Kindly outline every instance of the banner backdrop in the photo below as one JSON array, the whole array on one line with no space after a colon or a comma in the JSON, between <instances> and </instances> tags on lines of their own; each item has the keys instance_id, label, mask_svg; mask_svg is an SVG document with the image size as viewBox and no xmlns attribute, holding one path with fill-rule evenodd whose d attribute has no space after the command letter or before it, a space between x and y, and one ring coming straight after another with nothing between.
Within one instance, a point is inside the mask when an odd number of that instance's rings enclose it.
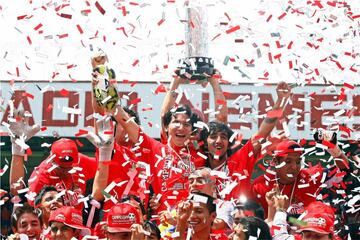
<instances>
[{"instance_id":1,"label":"banner backdrop","mask_svg":"<svg viewBox=\"0 0 360 240\"><path fill-rule=\"evenodd\" d=\"M57 135L70 137L79 136L86 130L92 130L93 120L91 101L90 82L50 82L29 81L15 84L3 81L1 84L2 98L0 117L2 122L6 121L9 111L8 101L13 100L15 108L22 108L32 113L30 124L37 123L42 126L42 130L37 136L50 136ZM340 131L341 139L360 139L360 88L347 84L342 86L324 86L320 85L298 86L292 89L293 97L287 106L283 118L278 124L273 134L283 131L292 139L312 139L312 129L320 127ZM264 118L276 99L276 85L252 84L245 84L235 85L223 84L222 88L227 99L226 103L229 109L229 115L228 120L232 129L242 134L243 138L247 139L256 133L261 122ZM158 83L132 82L118 83L122 105L129 105L139 113L144 131L152 137L159 138L160 112L166 86ZM214 112L214 100L211 87L204 88L196 84L188 84L180 86L177 102L186 103L192 107L201 110L205 116L205 122L214 119L216 112ZM1 134L6 136L6 128L2 123Z\"/></svg>"}]
</instances>

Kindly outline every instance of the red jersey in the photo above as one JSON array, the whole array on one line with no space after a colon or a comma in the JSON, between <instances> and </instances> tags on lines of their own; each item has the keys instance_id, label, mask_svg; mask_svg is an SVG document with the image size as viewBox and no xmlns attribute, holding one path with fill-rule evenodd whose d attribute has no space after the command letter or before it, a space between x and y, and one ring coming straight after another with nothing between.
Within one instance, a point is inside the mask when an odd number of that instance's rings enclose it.
<instances>
[{"instance_id":1,"label":"red jersey","mask_svg":"<svg viewBox=\"0 0 360 240\"><path fill-rule=\"evenodd\" d=\"M54 166L52 162L48 162L48 160L44 160L39 166L34 169L28 182L30 195L34 193L38 194L42 188L42 187L46 185L55 186L60 193L63 190L70 190L63 196L65 204L74 206L78 205L78 201L82 196L85 192L86 188L86 183L85 181L94 177L96 169L96 163L95 159L79 153L79 162L77 166L73 167L69 174L64 178L59 178L56 174L54 170ZM29 203L33 205L33 198L28 199Z\"/></svg>"},{"instance_id":2,"label":"red jersey","mask_svg":"<svg viewBox=\"0 0 360 240\"><path fill-rule=\"evenodd\" d=\"M292 208L291 213L301 213L304 207L316 200L316 197L320 190L321 181L323 173L323 167L316 166L308 169L301 169L296 179L295 183L281 186L281 184L279 187L281 194L287 195L290 201L290 205ZM265 194L273 189L275 183L277 182L275 173L269 169L267 169L265 175L261 176L254 180L253 187L253 192L259 202L263 207L266 214L268 209L267 203L265 198Z\"/></svg>"},{"instance_id":3,"label":"red jersey","mask_svg":"<svg viewBox=\"0 0 360 240\"><path fill-rule=\"evenodd\" d=\"M147 202L148 194L145 194L145 191L148 187L145 168L135 167L136 162L141 161L141 159L137 158L133 152L127 147L121 146L115 143L114 148L115 151L111 162L109 162L109 172L107 184L109 189L105 189L114 199L110 199L105 202L104 207L104 219L106 219L107 213L110 209L113 206L121 199L124 194L131 194L139 196L145 202ZM144 177L139 178L140 173ZM135 174L130 178L131 173Z\"/></svg>"},{"instance_id":4,"label":"red jersey","mask_svg":"<svg viewBox=\"0 0 360 240\"><path fill-rule=\"evenodd\" d=\"M225 200L235 199L239 198L240 195L244 195L248 198L252 198L251 181L251 176L255 165L259 157L253 154L254 149L253 148L252 141L248 139L248 142L240 149L230 156L224 164L216 169L212 169L215 170L225 172L227 176L231 177L230 181L217 181L217 185L220 192L224 190L227 186L231 188L232 183L236 186L231 190L231 192L225 195Z\"/></svg>"},{"instance_id":5,"label":"red jersey","mask_svg":"<svg viewBox=\"0 0 360 240\"><path fill-rule=\"evenodd\" d=\"M146 161L151 167L151 172L153 176L153 180L152 184L154 189L155 194L161 194L161 204L158 211L164 210L168 207L173 207L177 205L180 200L185 199L188 195L189 184L188 179L189 174L194 170L205 165L205 160L197 155L197 151L191 146L185 147L170 147L170 145L165 145L148 136L142 132L139 133L139 145L142 159L146 159Z\"/></svg>"}]
</instances>

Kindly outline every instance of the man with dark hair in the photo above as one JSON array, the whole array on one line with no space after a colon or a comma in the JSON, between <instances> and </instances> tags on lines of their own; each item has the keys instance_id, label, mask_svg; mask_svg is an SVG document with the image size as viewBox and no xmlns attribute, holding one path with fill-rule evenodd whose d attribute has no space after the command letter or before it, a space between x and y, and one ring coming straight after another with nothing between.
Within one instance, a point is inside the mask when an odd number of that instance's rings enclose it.
<instances>
[{"instance_id":1,"label":"man with dark hair","mask_svg":"<svg viewBox=\"0 0 360 240\"><path fill-rule=\"evenodd\" d=\"M214 198L206 194L200 192L191 194L189 200L181 202L178 206L178 211L176 231L173 235L173 239L188 239L187 236L191 236L191 239L195 240L204 239L210 239L211 233L211 228L212 224L216 217L216 205L214 202Z\"/></svg>"},{"instance_id":2,"label":"man with dark hair","mask_svg":"<svg viewBox=\"0 0 360 240\"><path fill-rule=\"evenodd\" d=\"M239 222L234 229L234 233L232 235L230 239L237 240L246 240L255 239L268 240L272 240L269 227L262 219L255 217L242 217L244 218L240 218Z\"/></svg>"},{"instance_id":3,"label":"man with dark hair","mask_svg":"<svg viewBox=\"0 0 360 240\"><path fill-rule=\"evenodd\" d=\"M50 226L51 238L53 240L67 240L78 239L82 236L89 235L91 230L83 226L83 220L81 211L70 206L65 206L58 209L51 213L49 221Z\"/></svg>"},{"instance_id":4,"label":"man with dark hair","mask_svg":"<svg viewBox=\"0 0 360 240\"><path fill-rule=\"evenodd\" d=\"M240 219L244 217L249 217L253 216L264 220L264 215L265 217L264 210L260 204L253 200L249 199L248 199L244 202L239 202L236 204L235 209L232 214L233 216L233 220L235 225L239 223Z\"/></svg>"},{"instance_id":5,"label":"man with dark hair","mask_svg":"<svg viewBox=\"0 0 360 240\"><path fill-rule=\"evenodd\" d=\"M235 136L233 132L226 124L219 122L209 122L209 129L204 129L205 134L203 135L207 154L207 166L214 170L221 172L218 175L217 185L220 192L220 196L225 199L238 198L243 195L248 198L253 198L250 183L251 177L255 164L262 154L262 144L272 131L278 119L282 114L291 93L289 86L284 82L280 82L277 86L277 92L278 98L274 105L272 110L268 112L267 116L260 126L258 131L241 149L234 152L231 151L231 146L234 144Z\"/></svg>"},{"instance_id":6,"label":"man with dark hair","mask_svg":"<svg viewBox=\"0 0 360 240\"><path fill-rule=\"evenodd\" d=\"M317 165L309 168L303 168L301 167L304 150L302 146L296 142L291 140L285 140L277 145L271 165L266 171L265 175L260 176L254 180L253 187L254 195L256 196L270 218L271 220L275 210L268 209L268 204L266 200L266 194L270 195L271 191L277 194L285 195L288 197L290 207L289 212L294 214L301 213L304 207L315 201L322 188L332 185L333 180L327 181L325 172L321 165ZM330 151L331 154L335 154L335 161L336 167L335 171L347 171L348 166L346 157L339 148L336 152ZM333 149L338 148L335 142ZM326 181L327 184L322 184Z\"/></svg>"},{"instance_id":7,"label":"man with dark hair","mask_svg":"<svg viewBox=\"0 0 360 240\"><path fill-rule=\"evenodd\" d=\"M49 219L52 212L59 208L63 206L64 204L62 197L54 186L44 186L36 197L34 203L37 208L41 209L42 213L43 227L45 234L43 235L46 235L47 228L49 227Z\"/></svg>"}]
</instances>

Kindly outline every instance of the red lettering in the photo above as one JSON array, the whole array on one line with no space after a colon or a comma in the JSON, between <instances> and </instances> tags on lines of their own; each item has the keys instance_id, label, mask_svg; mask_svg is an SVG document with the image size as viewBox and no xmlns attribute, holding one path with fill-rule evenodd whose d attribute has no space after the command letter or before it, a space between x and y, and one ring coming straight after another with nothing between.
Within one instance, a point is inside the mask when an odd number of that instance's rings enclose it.
<instances>
[{"instance_id":1,"label":"red lettering","mask_svg":"<svg viewBox=\"0 0 360 240\"><path fill-rule=\"evenodd\" d=\"M312 97L311 104L311 128L324 128L328 127L324 125L322 123L322 117L325 116L332 116L336 112L340 110L338 109L324 109L322 106L322 102L336 102L337 100L337 95L332 95L327 94L323 95L315 95ZM342 100L346 101L346 97Z\"/></svg>"},{"instance_id":2,"label":"red lettering","mask_svg":"<svg viewBox=\"0 0 360 240\"><path fill-rule=\"evenodd\" d=\"M305 108L305 102L303 101L299 101L299 98L304 98L304 94L293 94L292 99L292 106L287 105L284 110L283 115L283 117L289 116L295 112L302 117L298 118L297 118L296 122L298 126L297 125L297 130L301 130L302 132L304 129L304 125L300 123L305 120L304 119L304 114L307 112L304 112ZM259 98L260 98L258 109L260 114L264 114L267 112L268 106L266 106L266 100L269 102L271 107L274 105L274 101L271 94L259 94ZM279 130L283 129L280 123L278 123L276 127ZM263 119L259 119L258 126L259 128L261 124L263 120ZM288 117L287 118L282 119L287 121L287 124L289 121ZM301 110L301 112L300 112L296 110Z\"/></svg>"},{"instance_id":3,"label":"red lettering","mask_svg":"<svg viewBox=\"0 0 360 240\"><path fill-rule=\"evenodd\" d=\"M20 104L22 104L23 108L22 109L31 113L32 113L30 105L28 99L28 95L27 97L26 91L15 91L12 96L11 99L13 102L14 106L14 110L19 109ZM2 121L7 122L7 120L9 113L10 109L9 105L8 105L3 116ZM29 124L32 125L34 124L34 120L33 117L30 117L29 120Z\"/></svg>"}]
</instances>

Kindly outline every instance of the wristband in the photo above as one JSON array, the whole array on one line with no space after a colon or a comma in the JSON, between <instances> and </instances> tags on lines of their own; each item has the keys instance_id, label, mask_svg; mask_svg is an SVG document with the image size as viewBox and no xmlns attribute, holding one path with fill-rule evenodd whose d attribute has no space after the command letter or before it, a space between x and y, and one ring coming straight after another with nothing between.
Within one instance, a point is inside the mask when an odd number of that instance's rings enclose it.
<instances>
[{"instance_id":1,"label":"wristband","mask_svg":"<svg viewBox=\"0 0 360 240\"><path fill-rule=\"evenodd\" d=\"M328 148L327 150L331 155L332 156L335 158L337 158L341 156L342 152L342 151L337 144L334 148Z\"/></svg>"},{"instance_id":2,"label":"wristband","mask_svg":"<svg viewBox=\"0 0 360 240\"><path fill-rule=\"evenodd\" d=\"M25 149L22 149L21 146L20 147L17 143L13 142L12 143L12 155L15 155L24 157L25 155Z\"/></svg>"},{"instance_id":3,"label":"wristband","mask_svg":"<svg viewBox=\"0 0 360 240\"><path fill-rule=\"evenodd\" d=\"M112 147L106 146L106 147L104 146L99 148L99 162L107 162L112 160L112 153L113 147L111 146Z\"/></svg>"}]
</instances>

